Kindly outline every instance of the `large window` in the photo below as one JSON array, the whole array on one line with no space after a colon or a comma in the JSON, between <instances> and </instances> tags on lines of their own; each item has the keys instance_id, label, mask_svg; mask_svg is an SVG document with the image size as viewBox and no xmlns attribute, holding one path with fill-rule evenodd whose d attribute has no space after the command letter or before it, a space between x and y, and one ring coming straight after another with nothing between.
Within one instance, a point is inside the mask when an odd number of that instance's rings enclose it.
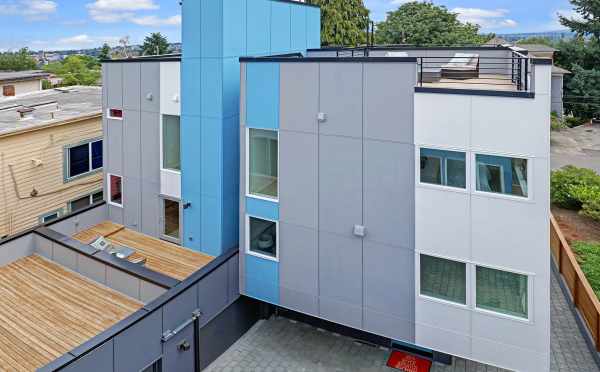
<instances>
[{"instance_id":1,"label":"large window","mask_svg":"<svg viewBox=\"0 0 600 372\"><path fill-rule=\"evenodd\" d=\"M162 199L162 219L161 234L163 239L179 244L181 241L181 212L180 203L177 201L164 198L166 199Z\"/></svg>"},{"instance_id":2,"label":"large window","mask_svg":"<svg viewBox=\"0 0 600 372\"><path fill-rule=\"evenodd\" d=\"M431 297L464 305L466 305L466 264L459 262L449 260L425 255L420 255L420 291L421 295Z\"/></svg>"},{"instance_id":3,"label":"large window","mask_svg":"<svg viewBox=\"0 0 600 372\"><path fill-rule=\"evenodd\" d=\"M163 144L162 142L163 160L163 169L167 169L179 171L181 170L180 154L180 118L177 116L163 115L162 130L162 136Z\"/></svg>"},{"instance_id":4,"label":"large window","mask_svg":"<svg viewBox=\"0 0 600 372\"><path fill-rule=\"evenodd\" d=\"M278 135L277 131L257 129L249 129L248 134L248 148L247 152L248 160L248 193L253 196L263 197L271 199L278 199Z\"/></svg>"},{"instance_id":5,"label":"large window","mask_svg":"<svg viewBox=\"0 0 600 372\"><path fill-rule=\"evenodd\" d=\"M114 205L122 207L123 205L123 197L122 193L123 189L122 181L122 177L120 176L110 174L108 175L109 197L109 202Z\"/></svg>"},{"instance_id":6,"label":"large window","mask_svg":"<svg viewBox=\"0 0 600 372\"><path fill-rule=\"evenodd\" d=\"M476 183L477 191L489 192L524 197L528 197L528 160L524 159L487 155L478 155L476 157Z\"/></svg>"},{"instance_id":7,"label":"large window","mask_svg":"<svg viewBox=\"0 0 600 372\"><path fill-rule=\"evenodd\" d=\"M103 191L97 191L99 192L92 193L71 201L68 203L69 207L69 212L71 213L76 212L85 208L91 205L99 202L103 200Z\"/></svg>"},{"instance_id":8,"label":"large window","mask_svg":"<svg viewBox=\"0 0 600 372\"><path fill-rule=\"evenodd\" d=\"M460 188L466 188L466 154L462 152L457 152L422 148L420 151L420 181L423 183Z\"/></svg>"},{"instance_id":9,"label":"large window","mask_svg":"<svg viewBox=\"0 0 600 372\"><path fill-rule=\"evenodd\" d=\"M263 219L251 216L247 216L247 244L246 251L251 254L270 259L278 259L278 241L277 237L278 233L278 229L277 222Z\"/></svg>"},{"instance_id":10,"label":"large window","mask_svg":"<svg viewBox=\"0 0 600 372\"><path fill-rule=\"evenodd\" d=\"M102 168L103 164L103 143L101 139L92 141L72 146L66 148L65 155L66 174L65 175L66 180L70 180L74 178L86 175Z\"/></svg>"},{"instance_id":11,"label":"large window","mask_svg":"<svg viewBox=\"0 0 600 372\"><path fill-rule=\"evenodd\" d=\"M476 268L476 304L477 308L526 319L528 318L528 276L499 270L478 266Z\"/></svg>"}]
</instances>

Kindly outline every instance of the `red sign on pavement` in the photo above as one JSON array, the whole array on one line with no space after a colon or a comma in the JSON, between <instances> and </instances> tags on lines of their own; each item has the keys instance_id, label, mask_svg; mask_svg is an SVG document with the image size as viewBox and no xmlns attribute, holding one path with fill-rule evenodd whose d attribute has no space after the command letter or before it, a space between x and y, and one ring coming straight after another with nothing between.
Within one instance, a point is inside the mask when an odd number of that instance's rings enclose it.
<instances>
[{"instance_id":1,"label":"red sign on pavement","mask_svg":"<svg viewBox=\"0 0 600 372\"><path fill-rule=\"evenodd\" d=\"M388 359L387 366L393 368L406 372L429 372L432 365L431 361L426 359L417 357L403 352L397 351L393 351Z\"/></svg>"}]
</instances>

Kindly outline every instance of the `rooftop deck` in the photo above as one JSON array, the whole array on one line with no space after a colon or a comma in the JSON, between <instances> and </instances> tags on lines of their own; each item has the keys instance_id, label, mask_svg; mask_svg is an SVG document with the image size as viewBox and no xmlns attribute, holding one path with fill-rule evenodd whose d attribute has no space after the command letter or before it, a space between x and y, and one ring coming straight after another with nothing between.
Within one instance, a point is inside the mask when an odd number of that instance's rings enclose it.
<instances>
[{"instance_id":1,"label":"rooftop deck","mask_svg":"<svg viewBox=\"0 0 600 372\"><path fill-rule=\"evenodd\" d=\"M190 250L168 242L151 237L147 235L130 230L121 225L109 221L105 221L72 237L86 244L90 244L98 238L103 237L112 244L129 247L137 252L128 259L134 261L142 257L146 259L145 267L152 270L178 280L183 280L213 260L214 257Z\"/></svg>"},{"instance_id":2,"label":"rooftop deck","mask_svg":"<svg viewBox=\"0 0 600 372\"><path fill-rule=\"evenodd\" d=\"M495 74L481 74L478 78L460 79L442 78L438 81L434 82L423 82L422 86L425 87L438 88L461 89L493 90L500 91L516 92L519 91L517 85L506 78L506 76Z\"/></svg>"},{"instance_id":3,"label":"rooftop deck","mask_svg":"<svg viewBox=\"0 0 600 372\"><path fill-rule=\"evenodd\" d=\"M106 287L100 285L84 277L36 255L32 255L18 260L0 268L0 364L2 371L33 371L43 366L77 346L104 331L142 307L142 304Z\"/></svg>"}]
</instances>

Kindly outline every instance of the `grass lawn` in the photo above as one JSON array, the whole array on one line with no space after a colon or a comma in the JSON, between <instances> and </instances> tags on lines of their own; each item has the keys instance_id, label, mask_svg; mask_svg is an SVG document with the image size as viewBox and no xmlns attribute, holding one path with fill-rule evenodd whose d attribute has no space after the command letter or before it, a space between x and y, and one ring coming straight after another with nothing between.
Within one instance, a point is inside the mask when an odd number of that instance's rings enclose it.
<instances>
[{"instance_id":1,"label":"grass lawn","mask_svg":"<svg viewBox=\"0 0 600 372\"><path fill-rule=\"evenodd\" d=\"M598 297L600 298L600 243L585 242L581 241L573 242L572 247L576 254L580 265L590 284Z\"/></svg>"}]
</instances>

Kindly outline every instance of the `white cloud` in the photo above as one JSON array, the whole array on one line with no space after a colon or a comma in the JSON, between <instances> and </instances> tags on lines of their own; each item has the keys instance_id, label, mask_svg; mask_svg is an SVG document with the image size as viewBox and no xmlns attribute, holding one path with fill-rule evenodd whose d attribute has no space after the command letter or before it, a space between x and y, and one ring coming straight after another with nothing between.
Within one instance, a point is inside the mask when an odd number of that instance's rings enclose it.
<instances>
[{"instance_id":1,"label":"white cloud","mask_svg":"<svg viewBox=\"0 0 600 372\"><path fill-rule=\"evenodd\" d=\"M458 7L451 10L453 12L458 14L458 19L463 22L467 22L480 25L484 29L510 28L514 28L518 26L518 24L514 19L507 18L509 11L505 9L492 9L470 8L462 8Z\"/></svg>"},{"instance_id":2,"label":"white cloud","mask_svg":"<svg viewBox=\"0 0 600 372\"><path fill-rule=\"evenodd\" d=\"M13 16L16 15L25 17L28 20L40 20L47 19L49 16L57 11L58 5L55 1L47 0L20 0L18 1L11 1L3 3L0 3L0 16L5 15Z\"/></svg>"},{"instance_id":3,"label":"white cloud","mask_svg":"<svg viewBox=\"0 0 600 372\"><path fill-rule=\"evenodd\" d=\"M145 26L155 26L153 27L162 26L176 26L181 25L182 20L181 15L176 15L171 17L165 18L160 18L151 14L150 16L134 17L131 18L130 21L135 24Z\"/></svg>"},{"instance_id":4,"label":"white cloud","mask_svg":"<svg viewBox=\"0 0 600 372\"><path fill-rule=\"evenodd\" d=\"M87 4L87 8L92 10L103 11L126 11L149 10L155 10L160 7L152 0L97 0L93 3Z\"/></svg>"},{"instance_id":5,"label":"white cloud","mask_svg":"<svg viewBox=\"0 0 600 372\"><path fill-rule=\"evenodd\" d=\"M32 49L53 50L81 49L98 47L104 43L107 43L112 46L118 45L120 37L114 36L93 36L86 34L80 34L62 38L55 40L37 40L30 42Z\"/></svg>"},{"instance_id":6,"label":"white cloud","mask_svg":"<svg viewBox=\"0 0 600 372\"><path fill-rule=\"evenodd\" d=\"M563 16L567 18L578 20L584 20L581 14L577 12L573 9L558 9L553 12L552 17L552 21L547 25L545 27L550 30L563 30L568 28L564 26L560 23L559 16Z\"/></svg>"}]
</instances>

